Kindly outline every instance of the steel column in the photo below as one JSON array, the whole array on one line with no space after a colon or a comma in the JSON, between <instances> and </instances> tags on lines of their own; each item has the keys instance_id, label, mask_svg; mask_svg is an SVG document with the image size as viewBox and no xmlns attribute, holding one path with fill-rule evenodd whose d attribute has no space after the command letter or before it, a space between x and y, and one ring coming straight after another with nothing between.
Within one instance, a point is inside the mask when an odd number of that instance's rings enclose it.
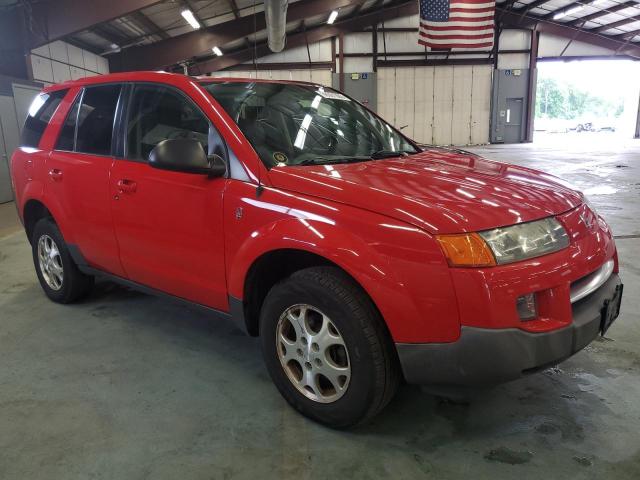
<instances>
[{"instance_id":1,"label":"steel column","mask_svg":"<svg viewBox=\"0 0 640 480\"><path fill-rule=\"evenodd\" d=\"M533 29L531 32L529 59L529 73L527 95L527 112L525 138L525 142L533 142L535 111L535 101L537 77L537 59L540 33Z\"/></svg>"}]
</instances>

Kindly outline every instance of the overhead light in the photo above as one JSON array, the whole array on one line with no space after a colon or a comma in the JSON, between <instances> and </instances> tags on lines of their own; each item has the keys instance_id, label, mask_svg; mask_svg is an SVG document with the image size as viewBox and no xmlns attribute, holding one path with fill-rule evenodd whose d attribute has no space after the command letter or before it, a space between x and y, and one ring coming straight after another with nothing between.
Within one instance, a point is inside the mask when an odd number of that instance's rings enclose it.
<instances>
[{"instance_id":1,"label":"overhead light","mask_svg":"<svg viewBox=\"0 0 640 480\"><path fill-rule=\"evenodd\" d=\"M594 6L599 5L603 3L608 0L595 0L589 4L592 6Z\"/></svg>"},{"instance_id":2,"label":"overhead light","mask_svg":"<svg viewBox=\"0 0 640 480\"><path fill-rule=\"evenodd\" d=\"M560 19L566 16L571 15L583 9L585 7L583 6L575 6L575 7L556 13L553 17L554 20Z\"/></svg>"},{"instance_id":3,"label":"overhead light","mask_svg":"<svg viewBox=\"0 0 640 480\"><path fill-rule=\"evenodd\" d=\"M193 13L190 9L186 9L181 11L181 14L186 21L190 24L192 28L197 29L199 29L201 25L200 24L196 19Z\"/></svg>"},{"instance_id":4,"label":"overhead light","mask_svg":"<svg viewBox=\"0 0 640 480\"><path fill-rule=\"evenodd\" d=\"M327 21L327 24L333 24L336 19L338 15L338 11L337 10L333 10L330 14L330 15Z\"/></svg>"},{"instance_id":5,"label":"overhead light","mask_svg":"<svg viewBox=\"0 0 640 480\"><path fill-rule=\"evenodd\" d=\"M116 43L112 43L111 42L110 47L112 50L116 50L120 49L119 45L116 44Z\"/></svg>"},{"instance_id":6,"label":"overhead light","mask_svg":"<svg viewBox=\"0 0 640 480\"><path fill-rule=\"evenodd\" d=\"M222 56L224 54L218 46L214 46L212 49L213 53L218 56Z\"/></svg>"}]
</instances>

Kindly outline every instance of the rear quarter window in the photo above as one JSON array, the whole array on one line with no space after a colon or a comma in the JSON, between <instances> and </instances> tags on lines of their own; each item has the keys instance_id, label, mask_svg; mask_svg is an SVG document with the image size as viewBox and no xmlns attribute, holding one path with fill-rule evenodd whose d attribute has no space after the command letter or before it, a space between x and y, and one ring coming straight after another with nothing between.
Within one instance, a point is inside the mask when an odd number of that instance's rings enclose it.
<instances>
[{"instance_id":1,"label":"rear quarter window","mask_svg":"<svg viewBox=\"0 0 640 480\"><path fill-rule=\"evenodd\" d=\"M29 109L21 135L20 145L23 146L37 148L47 126L68 90L65 89L52 92L39 94L33 101Z\"/></svg>"}]
</instances>

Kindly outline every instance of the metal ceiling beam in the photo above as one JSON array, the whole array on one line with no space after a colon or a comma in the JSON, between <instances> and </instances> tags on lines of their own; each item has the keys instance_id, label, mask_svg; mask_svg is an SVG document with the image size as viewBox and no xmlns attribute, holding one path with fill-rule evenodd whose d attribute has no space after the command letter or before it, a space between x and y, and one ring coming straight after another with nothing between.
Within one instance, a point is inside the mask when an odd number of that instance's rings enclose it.
<instances>
[{"instance_id":1,"label":"metal ceiling beam","mask_svg":"<svg viewBox=\"0 0 640 480\"><path fill-rule=\"evenodd\" d=\"M181 35L148 45L138 46L125 49L121 52L110 57L110 67L112 71L143 70L162 68L191 58L208 51L214 46L222 46L231 42L241 39L254 33L254 21L257 32L266 28L264 12L260 12L253 16L247 16L234 20L203 28ZM287 16L287 22L298 21L339 8L353 5L353 0L301 0L289 5Z\"/></svg>"},{"instance_id":2,"label":"metal ceiling beam","mask_svg":"<svg viewBox=\"0 0 640 480\"><path fill-rule=\"evenodd\" d=\"M338 35L347 31L358 31L367 26L395 18L399 18L414 15L418 9L418 3L414 0L395 2L394 5L374 11L369 11L331 25L324 25L302 32L288 35L285 50L291 48L305 45L307 41L311 43L318 42ZM195 75L222 70L253 59L253 48L227 53L221 57L212 58L196 64L189 68L189 73ZM256 56L261 57L271 53L266 43L256 45ZM301 2L290 4L290 8ZM251 69L251 65L247 65L247 69Z\"/></svg>"},{"instance_id":3,"label":"metal ceiling beam","mask_svg":"<svg viewBox=\"0 0 640 480\"><path fill-rule=\"evenodd\" d=\"M152 35L156 35L163 39L167 39L171 37L146 15L141 11L136 11L129 16L147 32Z\"/></svg>"},{"instance_id":4,"label":"metal ceiling beam","mask_svg":"<svg viewBox=\"0 0 640 480\"><path fill-rule=\"evenodd\" d=\"M107 25L98 25L91 28L90 31L95 34L101 37L111 43L120 46L125 45L129 42L129 38L124 35L117 32L112 28L107 27Z\"/></svg>"},{"instance_id":5,"label":"metal ceiling beam","mask_svg":"<svg viewBox=\"0 0 640 480\"><path fill-rule=\"evenodd\" d=\"M624 2L593 13L566 23L567 25L574 26L582 25L588 21L591 21L595 19L600 18L609 14L618 12L627 8L639 5L637 1L632 0ZM576 2L580 5L584 5L584 2ZM571 5L563 8L570 8L573 4Z\"/></svg>"},{"instance_id":6,"label":"metal ceiling beam","mask_svg":"<svg viewBox=\"0 0 640 480\"><path fill-rule=\"evenodd\" d=\"M547 3L552 0L536 0L524 6L517 9L512 9L513 12L519 14L525 14L531 10L535 8L539 7ZM504 7L499 7L502 8Z\"/></svg>"},{"instance_id":7,"label":"metal ceiling beam","mask_svg":"<svg viewBox=\"0 0 640 480\"><path fill-rule=\"evenodd\" d=\"M233 13L236 19L238 19L241 17L240 13L236 0L229 0L229 3Z\"/></svg>"},{"instance_id":8,"label":"metal ceiling beam","mask_svg":"<svg viewBox=\"0 0 640 480\"><path fill-rule=\"evenodd\" d=\"M542 19L533 15L523 15L519 14L515 11L504 11L500 8L496 8L496 14L501 13L502 20L505 24L522 28L531 28L541 32L550 34L606 48L614 51L619 55L626 55L631 57L640 59L640 44L631 43L620 41L618 37L602 35L589 30L585 30L563 24Z\"/></svg>"},{"instance_id":9,"label":"metal ceiling beam","mask_svg":"<svg viewBox=\"0 0 640 480\"><path fill-rule=\"evenodd\" d=\"M598 33L603 32L607 30L639 21L640 21L640 15L635 15L637 16L625 18L621 20L614 22L589 30L591 32Z\"/></svg>"},{"instance_id":10,"label":"metal ceiling beam","mask_svg":"<svg viewBox=\"0 0 640 480\"><path fill-rule=\"evenodd\" d=\"M555 15L560 12L565 11L571 10L572 8L583 7L585 6L585 1L583 0L584 1L579 1L569 4L557 9L553 10L548 13L544 15L541 15L541 18L546 19L552 19L554 15Z\"/></svg>"},{"instance_id":11,"label":"metal ceiling beam","mask_svg":"<svg viewBox=\"0 0 640 480\"><path fill-rule=\"evenodd\" d=\"M629 41L635 37L635 36L640 35L640 29L636 29L636 30L631 31L620 34L615 37L625 41Z\"/></svg>"},{"instance_id":12,"label":"metal ceiling beam","mask_svg":"<svg viewBox=\"0 0 640 480\"><path fill-rule=\"evenodd\" d=\"M69 35L85 30L91 27L129 14L137 10L159 3L159 0L116 0L89 2L85 0L58 0L46 2L31 2L31 18L33 27L30 33L29 44L30 48L34 48Z\"/></svg>"},{"instance_id":13,"label":"metal ceiling beam","mask_svg":"<svg viewBox=\"0 0 640 480\"><path fill-rule=\"evenodd\" d=\"M506 0L506 1L499 4L500 8L504 9L508 9L520 0Z\"/></svg>"}]
</instances>

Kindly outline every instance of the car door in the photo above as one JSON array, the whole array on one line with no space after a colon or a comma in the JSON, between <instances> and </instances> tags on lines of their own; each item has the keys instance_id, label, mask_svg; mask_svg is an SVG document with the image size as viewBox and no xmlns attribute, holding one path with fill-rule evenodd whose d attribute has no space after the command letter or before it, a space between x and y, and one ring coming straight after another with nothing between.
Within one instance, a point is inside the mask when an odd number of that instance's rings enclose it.
<instances>
[{"instance_id":1,"label":"car door","mask_svg":"<svg viewBox=\"0 0 640 480\"><path fill-rule=\"evenodd\" d=\"M68 228L70 248L77 248L90 266L120 276L125 275L120 262L113 224L109 186L109 174L114 160L112 144L114 120L122 87L119 83L84 87L78 91L73 104L67 114L55 144L46 162L47 180L45 184L45 197L58 203L58 210L64 213L64 224Z\"/></svg>"},{"instance_id":2,"label":"car door","mask_svg":"<svg viewBox=\"0 0 640 480\"><path fill-rule=\"evenodd\" d=\"M137 83L131 85L127 111L122 122L123 158L116 159L111 172L111 193L114 222L122 264L130 280L176 296L221 310L228 310L225 269L222 212L223 193L227 180L223 178L209 178L205 175L183 173L152 168L148 163L149 152L162 140L173 138L193 138L199 140L209 153L217 153L226 158L226 145L205 115L191 99L178 89L161 84Z\"/></svg>"}]
</instances>

